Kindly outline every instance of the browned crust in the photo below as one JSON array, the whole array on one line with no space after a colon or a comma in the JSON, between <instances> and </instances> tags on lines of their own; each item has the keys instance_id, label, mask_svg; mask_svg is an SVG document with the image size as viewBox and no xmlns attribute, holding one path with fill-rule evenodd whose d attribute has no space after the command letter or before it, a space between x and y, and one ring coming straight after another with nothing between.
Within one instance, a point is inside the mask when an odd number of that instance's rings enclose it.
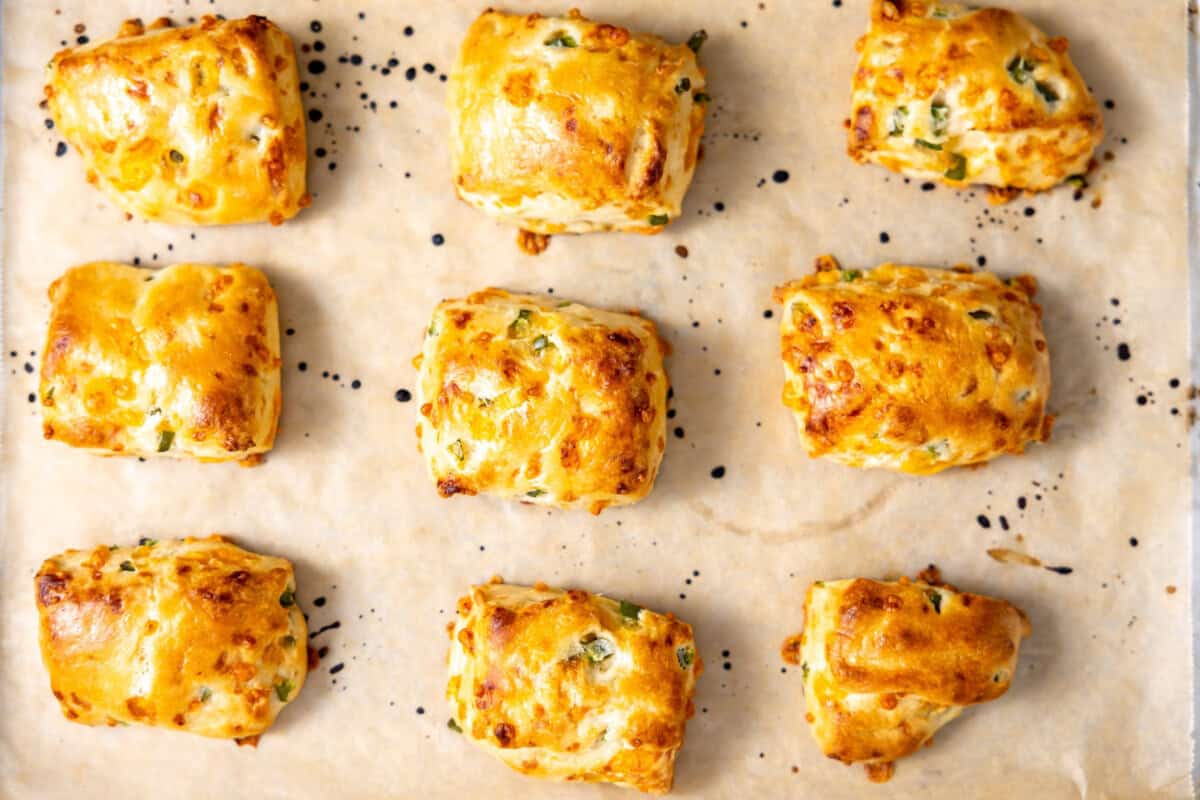
<instances>
[{"instance_id":1,"label":"browned crust","mask_svg":"<svg viewBox=\"0 0 1200 800\"><path fill-rule=\"evenodd\" d=\"M118 454L158 455L154 431L172 436L167 455L185 454L202 459L237 460L272 448L281 402L277 306L274 292L261 271L237 264L222 268L202 265L176 265L157 272L99 261L69 270L49 287L51 310L42 361L40 392L44 436L73 446ZM151 372L164 379L162 387L146 377ZM149 425L154 428L149 437L142 431Z\"/></svg>"},{"instance_id":2,"label":"browned crust","mask_svg":"<svg viewBox=\"0 0 1200 800\"><path fill-rule=\"evenodd\" d=\"M305 620L292 600L285 605L280 598L294 583L290 563L249 553L215 536L205 540L147 541L134 548L98 547L91 551L67 551L44 561L34 580L42 656L55 694L67 719L89 725L135 723L161 726L224 738L259 735L271 725L282 704L273 700L281 675L288 676L287 700L293 700L303 683L307 662Z\"/></svg>"},{"instance_id":3,"label":"browned crust","mask_svg":"<svg viewBox=\"0 0 1200 800\"><path fill-rule=\"evenodd\" d=\"M264 16L225 21L209 14L195 25L176 29L157 21L148 28L138 20L127 20L114 40L61 50L49 64L45 94L60 133L83 155L90 181L101 187L127 212L170 223L207 224L265 221L277 224L293 216L311 200L305 189L306 132L299 90L299 72L290 38Z\"/></svg>"}]
</instances>

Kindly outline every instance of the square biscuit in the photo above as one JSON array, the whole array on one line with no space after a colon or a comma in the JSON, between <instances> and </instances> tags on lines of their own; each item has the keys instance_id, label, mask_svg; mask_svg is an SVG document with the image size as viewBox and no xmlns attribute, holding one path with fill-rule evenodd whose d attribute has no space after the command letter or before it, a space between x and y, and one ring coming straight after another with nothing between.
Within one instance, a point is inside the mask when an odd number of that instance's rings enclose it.
<instances>
[{"instance_id":1,"label":"square biscuit","mask_svg":"<svg viewBox=\"0 0 1200 800\"><path fill-rule=\"evenodd\" d=\"M295 599L293 568L288 560L248 552L216 536L158 541L143 538L135 547L99 546L92 550L69 550L45 560L35 578L41 649L52 690L68 720L87 725L141 724L218 738L255 737L269 728L283 707L297 698L305 680L308 665L306 621Z\"/></svg>"},{"instance_id":2,"label":"square biscuit","mask_svg":"<svg viewBox=\"0 0 1200 800\"><path fill-rule=\"evenodd\" d=\"M488 494L559 508L586 508L597 514L605 507L635 503L650 493L665 449L667 378L662 361L668 350L651 321L635 315L593 309L577 303L488 289L458 300L446 300L435 309L419 358L417 441L441 496Z\"/></svg>"},{"instance_id":3,"label":"square biscuit","mask_svg":"<svg viewBox=\"0 0 1200 800\"><path fill-rule=\"evenodd\" d=\"M974 183L1010 190L1044 190L1088 171L1092 153L1104 137L1104 125L1099 105L1070 59L1066 38L1047 36L1022 16L1004 9L970 7L961 3L918 0L872 0L870 30L858 41L859 61L854 74L848 144L849 156L861 163L874 163L918 180L937 180L959 187Z\"/></svg>"},{"instance_id":4,"label":"square biscuit","mask_svg":"<svg viewBox=\"0 0 1200 800\"><path fill-rule=\"evenodd\" d=\"M575 10L565 17L523 16L488 9L469 28L449 81L452 166L458 197L492 216L539 234L619 230L655 234L679 214L697 162L707 100L704 75L692 47L586 19ZM697 34L691 41L696 50L703 39Z\"/></svg>"},{"instance_id":5,"label":"square biscuit","mask_svg":"<svg viewBox=\"0 0 1200 800\"><path fill-rule=\"evenodd\" d=\"M1048 440L1053 419L1045 410L1050 391L1050 359L1041 324L1041 309L1032 300L1037 283L1028 275L1006 282L990 274L886 264L869 271L841 270L830 257L821 258L815 273L777 288L774 297L784 305L781 326L781 353L785 371L784 404L793 411L806 452L858 467L881 467L917 474L929 474L951 467L984 462L1001 454L1023 452L1028 443Z\"/></svg>"},{"instance_id":6,"label":"square biscuit","mask_svg":"<svg viewBox=\"0 0 1200 800\"><path fill-rule=\"evenodd\" d=\"M70 269L50 286L51 313L42 358L39 394L44 437L104 455L128 455L255 463L273 446L281 404L280 355L277 301L264 273L240 263L224 267L181 263L157 271L108 262L95 262Z\"/></svg>"},{"instance_id":7,"label":"square biscuit","mask_svg":"<svg viewBox=\"0 0 1200 800\"><path fill-rule=\"evenodd\" d=\"M524 774L559 780L614 783L659 795L672 787L675 758L683 743L686 722L694 713L692 698L696 681L702 669L690 626L672 617L587 592L494 583L475 587L458 602L457 617L451 625L448 693L452 726L477 745Z\"/></svg>"},{"instance_id":8,"label":"square biscuit","mask_svg":"<svg viewBox=\"0 0 1200 800\"><path fill-rule=\"evenodd\" d=\"M47 69L45 96L59 132L83 156L88 181L104 191L126 214L169 224L206 225L268 221L279 225L311 202L306 190L306 134L295 53L289 36L261 15L230 21L207 15L196 25L173 29L165 19L146 27L138 20L126 21L116 39L65 49L54 56Z\"/></svg>"}]
</instances>

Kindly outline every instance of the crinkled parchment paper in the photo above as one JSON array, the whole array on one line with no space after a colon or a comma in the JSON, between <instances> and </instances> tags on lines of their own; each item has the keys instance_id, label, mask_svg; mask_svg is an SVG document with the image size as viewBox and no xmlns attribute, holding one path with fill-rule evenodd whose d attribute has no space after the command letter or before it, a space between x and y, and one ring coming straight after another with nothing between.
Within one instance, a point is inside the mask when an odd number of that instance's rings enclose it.
<instances>
[{"instance_id":1,"label":"crinkled parchment paper","mask_svg":"<svg viewBox=\"0 0 1200 800\"><path fill-rule=\"evenodd\" d=\"M4 3L3 507L0 566L0 788L17 797L597 797L615 790L543 783L511 773L445 727L445 626L464 587L498 573L508 580L583 587L677 614L694 625L706 667L676 774L680 797L1189 797L1191 711L1186 173L1186 14L1183 2L1012 0L1048 31L1068 36L1076 62L1107 109L1108 150L1081 201L1067 189L993 208L979 192L930 191L844 156L844 129L855 40L866 28L867 0L730 0L683 3L594 0L584 13L679 40L701 26L711 34L702 54L714 98L702 160L681 221L659 236L559 237L536 259L516 250L515 235L454 199L447 163L444 74L481 2L86 2ZM983 467L919 479L807 460L780 400L777 318L765 319L773 286L801 274L824 251L859 269L886 260L945 266L984 257L990 270L1037 275L1053 357L1054 441ZM414 449L415 404L394 397L414 385L413 356L434 303L490 285L545 292L605 307L643 309L673 342L674 428L657 488L645 503L599 515L552 513L484 498L439 499ZM156 729L86 729L62 718L39 660L31 578L43 558L67 547L224 531L248 548L292 558L313 630L340 621L311 642L329 650L301 694L255 750ZM110 37L124 16L188 15L267 13L326 63L306 102L323 117L309 126L313 206L287 225L189 229L127 221L86 182L77 154L54 155L59 138L38 107L44 65L63 40ZM264 267L279 294L284 340L284 407L277 447L260 468L96 458L43 440L34 402L37 375L51 280L76 262L139 259L145 264L242 261ZM804 723L799 671L782 671L778 645L801 625L802 591L812 579L910 574L932 561L958 586L1014 600L1034 622L1010 693L967 713L881 787L820 754ZM1073 570L1067 575L990 559L988 548L1009 548ZM539 0L516 10L564 10Z\"/></svg>"}]
</instances>

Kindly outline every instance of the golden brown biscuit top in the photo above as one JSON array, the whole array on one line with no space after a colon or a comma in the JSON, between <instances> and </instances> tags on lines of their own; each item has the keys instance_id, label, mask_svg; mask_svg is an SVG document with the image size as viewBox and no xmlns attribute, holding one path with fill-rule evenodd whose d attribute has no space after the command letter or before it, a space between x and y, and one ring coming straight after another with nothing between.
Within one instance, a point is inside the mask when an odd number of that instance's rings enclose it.
<instances>
[{"instance_id":1,"label":"golden brown biscuit top","mask_svg":"<svg viewBox=\"0 0 1200 800\"><path fill-rule=\"evenodd\" d=\"M95 262L70 269L50 286L51 313L42 364L40 393L45 437L101 452L223 459L236 458L271 449L279 407L279 340L275 294L261 271L239 264L221 267L182 263L154 271L109 262Z\"/></svg>"},{"instance_id":2,"label":"golden brown biscuit top","mask_svg":"<svg viewBox=\"0 0 1200 800\"><path fill-rule=\"evenodd\" d=\"M41 622L41 648L54 692L68 718L88 725L134 723L164 726L222 738L253 736L268 728L279 710L301 690L307 667L306 625L295 599L291 564L283 559L256 555L216 537L157 542L145 539L136 547L101 546L92 551L71 550L46 560L34 579Z\"/></svg>"},{"instance_id":3,"label":"golden brown biscuit top","mask_svg":"<svg viewBox=\"0 0 1200 800\"><path fill-rule=\"evenodd\" d=\"M466 735L496 749L517 752L514 766L527 772L631 784L645 791L666 791L670 786L674 756L683 741L685 722L694 713L691 701L695 680L702 670L690 626L674 618L582 591L492 584L476 587L458 602L458 618L451 628L450 682L448 692L455 721ZM554 767L558 758L574 760L574 773Z\"/></svg>"},{"instance_id":4,"label":"golden brown biscuit top","mask_svg":"<svg viewBox=\"0 0 1200 800\"><path fill-rule=\"evenodd\" d=\"M854 78L854 106L850 120L849 153L857 160L874 160L899 170L942 175L951 180L1036 189L1048 188L1072 174L1086 171L1089 156L1104 134L1100 109L1069 57L1066 38L1048 38L1022 16L1000 8L974 9L959 3L912 0L872 0L870 31L857 43L861 56Z\"/></svg>"},{"instance_id":5,"label":"golden brown biscuit top","mask_svg":"<svg viewBox=\"0 0 1200 800\"><path fill-rule=\"evenodd\" d=\"M305 189L306 135L295 56L289 37L261 15L226 21L207 15L197 25L175 29L162 19L147 30L138 19L127 22L116 39L62 50L49 63L45 93L60 132L85 157L89 181L100 185L125 211L153 220L177 224L219 224L268 220L277 225L310 202Z\"/></svg>"},{"instance_id":6,"label":"golden brown biscuit top","mask_svg":"<svg viewBox=\"0 0 1200 800\"><path fill-rule=\"evenodd\" d=\"M640 499L650 491L663 453L667 380L661 362L667 350L652 322L633 315L591 309L576 303L489 289L460 300L445 301L436 308L419 360L420 444L442 496L482 492L519 497L531 502L566 507L582 505L596 511L606 506Z\"/></svg>"},{"instance_id":7,"label":"golden brown biscuit top","mask_svg":"<svg viewBox=\"0 0 1200 800\"><path fill-rule=\"evenodd\" d=\"M914 693L941 705L964 705L994 700L1008 688L1019 640L1031 630L1026 616L1007 601L914 582L883 583L857 578L841 588L836 627L826 641L827 662L836 685L848 692Z\"/></svg>"},{"instance_id":8,"label":"golden brown biscuit top","mask_svg":"<svg viewBox=\"0 0 1200 800\"><path fill-rule=\"evenodd\" d=\"M704 74L687 44L672 45L655 36L589 20L573 10L565 19L514 15L488 9L469 28L450 82L450 106L456 118L452 135L457 190L463 195L486 195L498 214L533 201L524 214L566 223L583 213L592 227L660 229L667 219L651 222L650 217L676 215L696 160L704 113ZM562 225L530 225L546 234L564 229Z\"/></svg>"},{"instance_id":9,"label":"golden brown biscuit top","mask_svg":"<svg viewBox=\"0 0 1200 800\"><path fill-rule=\"evenodd\" d=\"M776 289L776 299L785 305L782 323L782 355L789 378L784 402L797 413L810 455L832 454L858 466L887 466L915 473L931 473L950 466L979 462L1003 452L1020 452L1026 443L1048 437L1049 358L1040 323L1041 309L1031 300L1037 284L1026 275L1005 283L994 275L886 264L869 271L841 270L831 258L818 259L818 272Z\"/></svg>"},{"instance_id":10,"label":"golden brown biscuit top","mask_svg":"<svg viewBox=\"0 0 1200 800\"><path fill-rule=\"evenodd\" d=\"M913 582L905 578L889 582L860 579L814 582L806 592L804 632L785 641L783 659L799 665L804 679L806 719L825 756L848 763L863 762L872 781L883 782L892 775L892 762L930 743L936 731L956 718L965 706L993 700L1007 691L1015 674L1020 640L1031 632L1028 620L1020 610L1005 601L960 591L942 582L933 566Z\"/></svg>"}]
</instances>

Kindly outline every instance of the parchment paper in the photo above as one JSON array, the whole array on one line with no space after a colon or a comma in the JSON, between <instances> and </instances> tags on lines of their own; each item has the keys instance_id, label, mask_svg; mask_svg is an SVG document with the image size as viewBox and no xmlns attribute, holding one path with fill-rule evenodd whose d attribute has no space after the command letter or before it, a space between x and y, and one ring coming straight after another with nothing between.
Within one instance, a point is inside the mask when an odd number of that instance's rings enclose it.
<instances>
[{"instance_id":1,"label":"parchment paper","mask_svg":"<svg viewBox=\"0 0 1200 800\"><path fill-rule=\"evenodd\" d=\"M510 772L445 727L444 627L465 587L493 575L603 591L691 621L706 665L676 776L679 797L1189 797L1191 699L1186 212L1186 12L1183 2L1011 0L1050 32L1068 36L1078 66L1104 101L1110 151L1080 202L1066 189L992 208L980 192L930 191L844 156L844 129L855 40L866 28L867 0L657 3L594 0L585 14L681 40L701 26L711 34L702 56L714 98L702 160L681 221L661 236L559 237L536 259L516 250L514 233L453 199L447 162L443 74L481 2L59 2L3 4L4 181L3 526L0 541L0 779L6 797L616 797L614 789L537 782ZM984 257L990 270L1037 275L1053 359L1055 438L1022 457L920 479L807 460L780 400L777 317L765 319L772 286L803 273L825 251L858 269L886 260L945 266ZM600 515L541 511L484 498L438 499L414 447L415 403L395 400L396 390L414 388L413 356L434 303L489 285L546 292L605 307L643 309L673 343L674 420L659 483L646 503ZM86 183L77 154L54 155L59 138L39 108L43 65L65 39L110 37L124 16L188 15L267 13L306 46L322 40L325 72L308 76L322 120L309 125L313 206L287 225L190 229L129 222ZM299 697L256 749L154 729L87 729L62 718L39 660L31 578L43 558L67 547L224 531L246 547L292 558L312 630L340 621L311 642L329 649ZM96 458L43 440L33 402L50 282L71 264L137 258L146 263L245 261L265 268L279 294L284 340L284 408L277 446L261 468ZM812 579L910 574L932 561L958 586L1014 600L1034 622L1010 693L956 721L882 787L820 754L804 722L799 671L782 671L778 645L801 625L802 590ZM1071 574L996 562L984 551L999 547L1028 553ZM554 13L566 6L531 1L510 8Z\"/></svg>"}]
</instances>

